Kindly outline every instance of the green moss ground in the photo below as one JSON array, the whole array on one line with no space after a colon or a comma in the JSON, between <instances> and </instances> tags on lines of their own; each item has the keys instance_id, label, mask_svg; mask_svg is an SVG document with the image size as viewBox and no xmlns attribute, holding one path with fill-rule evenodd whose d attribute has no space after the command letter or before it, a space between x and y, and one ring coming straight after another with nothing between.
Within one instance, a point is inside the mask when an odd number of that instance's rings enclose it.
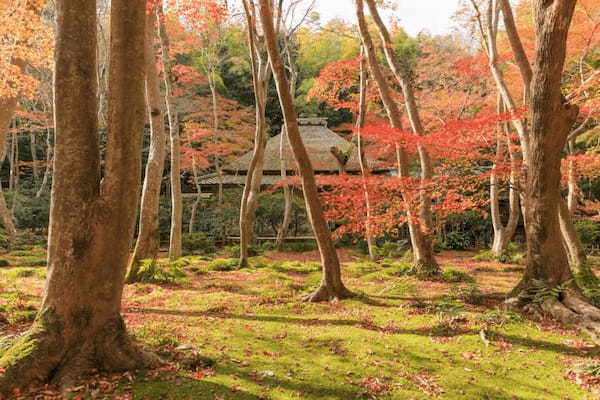
<instances>
[{"instance_id":1,"label":"green moss ground","mask_svg":"<svg viewBox=\"0 0 600 400\"><path fill-rule=\"evenodd\" d=\"M600 352L585 336L568 327L559 327L550 322L532 322L518 315L495 310L497 295L507 292L519 278L519 271L504 272L505 264L473 260L470 253L445 253L440 259L443 269L459 271L473 278L451 283L422 281L406 276L401 260L388 260L382 265L363 262L356 255L344 251L344 273L347 286L361 296L337 303L307 304L298 300L317 285L320 278L315 253L304 254L295 262L286 262L294 255L274 253L253 260L254 267L240 271L212 271L205 261L190 256L184 264L189 278L179 285L136 284L126 287L123 311L129 330L137 340L161 353L170 363L160 370L114 377L110 389L103 389L107 398L162 399L431 399L591 399L593 395L566 376L573 363L595 359ZM16 268L2 268L0 272L0 285L6 293L20 293L25 304L38 304L43 284L39 273L17 278ZM8 315L13 323L0 329L0 335L25 329L28 322L16 322ZM7 314L7 295L0 297L0 312ZM192 362L200 356L213 360L215 365Z\"/></svg>"}]
</instances>

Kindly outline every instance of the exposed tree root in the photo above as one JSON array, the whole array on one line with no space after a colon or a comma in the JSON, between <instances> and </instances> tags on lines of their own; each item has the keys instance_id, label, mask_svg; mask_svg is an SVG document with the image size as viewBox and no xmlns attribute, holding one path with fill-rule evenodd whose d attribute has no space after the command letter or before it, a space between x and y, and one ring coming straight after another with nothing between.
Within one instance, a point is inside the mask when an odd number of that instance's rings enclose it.
<instances>
[{"instance_id":1,"label":"exposed tree root","mask_svg":"<svg viewBox=\"0 0 600 400\"><path fill-rule=\"evenodd\" d=\"M308 302L324 302L335 301L354 297L356 295L350 291L342 285L340 288L332 288L325 284L321 284L321 286L311 294L303 298L303 301Z\"/></svg>"},{"instance_id":2,"label":"exposed tree root","mask_svg":"<svg viewBox=\"0 0 600 400\"><path fill-rule=\"evenodd\" d=\"M49 325L38 319L29 331L19 338L0 355L0 365L4 370L0 374L0 395L12 393L16 389L47 383L56 384L64 393L87 375L97 371L106 372L120 372L137 369L158 367L163 362L157 356L144 350L132 342L127 333L122 319L118 316L92 335L87 335L84 331L75 339L66 341L62 332L60 323Z\"/></svg>"},{"instance_id":3,"label":"exposed tree root","mask_svg":"<svg viewBox=\"0 0 600 400\"><path fill-rule=\"evenodd\" d=\"M548 316L565 325L573 325L588 333L596 344L600 344L600 309L590 304L588 300L575 289L568 289L563 292L559 298L553 297L548 298L540 303L536 303L530 302L523 304L522 298L512 297L506 300L504 304L506 308L519 308L532 314L539 317L544 316Z\"/></svg>"}]
</instances>

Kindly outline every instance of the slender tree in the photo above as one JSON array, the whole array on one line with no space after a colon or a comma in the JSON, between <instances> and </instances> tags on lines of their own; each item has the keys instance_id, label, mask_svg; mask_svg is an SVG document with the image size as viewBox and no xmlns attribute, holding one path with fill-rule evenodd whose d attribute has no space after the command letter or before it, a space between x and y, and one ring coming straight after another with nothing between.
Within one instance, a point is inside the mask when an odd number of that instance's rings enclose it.
<instances>
[{"instance_id":1,"label":"slender tree","mask_svg":"<svg viewBox=\"0 0 600 400\"><path fill-rule=\"evenodd\" d=\"M15 388L42 382L52 378L65 386L71 386L77 377L93 370L120 371L156 364L157 360L134 345L128 336L120 311L124 277L133 237L140 182L142 135L144 123L144 52L145 0L112 0L108 144L103 179L100 173L100 153L97 128L96 29L96 2L88 0L58 0L56 9L58 26L55 57L56 149L48 253L49 266L45 292L40 310L31 328L1 355L0 362L0 393L6 393Z\"/></svg>"},{"instance_id":2,"label":"slender tree","mask_svg":"<svg viewBox=\"0 0 600 400\"><path fill-rule=\"evenodd\" d=\"M156 37L157 15L154 9L148 11L146 19L146 42L145 47L146 67L145 74L146 100L151 132L150 141L150 148L146 168L141 200L138 234L136 245L131 258L127 281L132 282L136 281L141 259L156 258L160 248L159 219L159 205L166 150L166 142L164 100L160 90L160 79L154 43Z\"/></svg>"},{"instance_id":3,"label":"slender tree","mask_svg":"<svg viewBox=\"0 0 600 400\"><path fill-rule=\"evenodd\" d=\"M363 193L365 201L366 214L365 227L365 234L370 261L375 261L377 257L373 240L371 221L371 198L367 182L367 168L363 144L362 131L365 125L367 109L367 95L369 84L368 80L367 63L364 53L364 48L361 46L360 74L358 115L356 121L357 143L357 149L362 178Z\"/></svg>"},{"instance_id":4,"label":"slender tree","mask_svg":"<svg viewBox=\"0 0 600 400\"><path fill-rule=\"evenodd\" d=\"M363 43L371 75L377 84L382 101L392 127L398 129L402 129L401 116L401 112L392 96L391 89L384 76L378 61L377 56L371 35L369 31L364 14L364 7L363 0L356 0L356 11L361 39ZM432 251L430 239L427 237L428 233L424 231L425 226L419 223L419 218L411 208L406 198L403 198L406 204L408 219L408 223L412 246L414 254L414 268L419 275L428 276L438 274L439 268ZM397 145L396 150L399 176L405 178L410 176L408 156L404 150Z\"/></svg>"},{"instance_id":5,"label":"slender tree","mask_svg":"<svg viewBox=\"0 0 600 400\"><path fill-rule=\"evenodd\" d=\"M163 10L162 0L157 1L158 25L158 29L161 46L161 62L163 69L163 74L165 89L165 100L169 126L170 151L171 159L170 179L171 187L171 216L169 258L173 260L180 258L182 254L182 227L183 207L181 185L180 150L180 138L179 117L175 106L174 97L174 81L172 69L173 65L171 60L170 43L166 27L165 16Z\"/></svg>"},{"instance_id":6,"label":"slender tree","mask_svg":"<svg viewBox=\"0 0 600 400\"><path fill-rule=\"evenodd\" d=\"M268 87L272 74L267 52L260 40L256 20L256 10L253 0L244 0L244 6L248 28L248 40L252 70L255 100L256 125L253 154L248 169L241 203L240 216L240 266L247 267L248 263L248 251L251 243L255 216L262 179L267 135L266 109L267 103Z\"/></svg>"},{"instance_id":7,"label":"slender tree","mask_svg":"<svg viewBox=\"0 0 600 400\"><path fill-rule=\"evenodd\" d=\"M327 224L319 197L314 172L307 152L300 135L298 122L293 103L293 99L290 92L284 64L281 56L278 47L272 12L269 0L260 0L260 18L275 80L284 117L284 122L291 148L299 168L305 200L309 217L317 240L323 266L323 275L320 287L305 299L312 302L327 301L349 297L351 293L344 285L341 278L341 271L339 259Z\"/></svg>"},{"instance_id":8,"label":"slender tree","mask_svg":"<svg viewBox=\"0 0 600 400\"><path fill-rule=\"evenodd\" d=\"M419 214L420 245L415 248L415 263L417 269L428 274L434 274L438 272L439 268L433 255L433 247L432 234L434 230L432 213L431 209L432 205L431 197L426 186L433 176L433 164L427 149L420 144L416 146L420 163L422 187L420 191ZM425 131L420 114L413 82L409 75L410 71L406 63L402 63L395 54L391 36L380 15L375 0L366 0L371 15L382 40L384 53L389 66L402 89L407 113L413 133L420 136L424 135Z\"/></svg>"}]
</instances>

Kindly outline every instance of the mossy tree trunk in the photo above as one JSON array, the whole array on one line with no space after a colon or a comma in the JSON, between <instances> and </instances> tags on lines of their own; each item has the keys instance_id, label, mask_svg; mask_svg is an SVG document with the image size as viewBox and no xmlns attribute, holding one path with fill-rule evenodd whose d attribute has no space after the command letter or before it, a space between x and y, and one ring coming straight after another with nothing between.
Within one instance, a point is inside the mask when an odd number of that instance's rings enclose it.
<instances>
[{"instance_id":1,"label":"mossy tree trunk","mask_svg":"<svg viewBox=\"0 0 600 400\"><path fill-rule=\"evenodd\" d=\"M151 130L149 155L147 162L141 200L138 235L136 245L130 260L129 271L127 277L127 282L136 282L141 260L156 258L160 249L159 216L159 206L166 150L166 140L164 104L164 98L161 94L159 72L157 65L158 61L155 54L154 40L156 36L157 17L155 12L148 12L146 19L146 40L145 47L146 67L145 71L146 83L146 100Z\"/></svg>"},{"instance_id":2,"label":"mossy tree trunk","mask_svg":"<svg viewBox=\"0 0 600 400\"><path fill-rule=\"evenodd\" d=\"M97 369L105 371L122 371L155 364L156 360L130 342L120 311L124 277L133 237L140 182L142 138L144 123L144 35L146 0L112 0L108 143L104 176L101 180L97 124L96 35L96 3L88 0L58 0L56 9L58 27L55 58L56 150L48 254L48 277L41 307L32 327L1 355L0 362L4 372L0 373L0 393L7 393L14 388L45 382L51 378L65 386L72 385L77 377Z\"/></svg>"},{"instance_id":3,"label":"mossy tree trunk","mask_svg":"<svg viewBox=\"0 0 600 400\"><path fill-rule=\"evenodd\" d=\"M260 15L265 39L276 84L285 124L291 148L299 168L305 200L310 221L317 240L323 266L323 275L320 287L305 299L312 302L327 301L345 298L351 296L351 292L342 283L340 263L323 210L318 194L318 190L314 173L309 157L300 135L298 122L283 61L278 47L271 6L269 0L260 0Z\"/></svg>"}]
</instances>

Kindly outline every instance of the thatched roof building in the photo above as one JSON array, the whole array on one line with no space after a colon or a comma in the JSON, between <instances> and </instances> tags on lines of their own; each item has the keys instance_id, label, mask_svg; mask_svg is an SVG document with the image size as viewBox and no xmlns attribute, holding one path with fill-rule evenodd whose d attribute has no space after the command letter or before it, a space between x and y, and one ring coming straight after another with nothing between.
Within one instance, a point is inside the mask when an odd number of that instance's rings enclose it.
<instances>
[{"instance_id":1,"label":"thatched roof building","mask_svg":"<svg viewBox=\"0 0 600 400\"><path fill-rule=\"evenodd\" d=\"M358 173L360 169L357 148L355 144L343 138L327 128L327 118L300 118L299 121L301 137L306 148L314 171L318 174L336 174L342 171L349 173ZM221 183L228 186L245 185L246 176L253 152L249 152L238 159L223 167L223 175L219 178L216 173L200 177L200 184L204 186L212 186ZM262 183L266 186L277 185L281 180L281 168L280 151L281 133L269 139L266 146ZM287 138L284 143L283 156L288 176L296 175L297 165ZM368 167L373 170L377 170L377 163L367 160Z\"/></svg>"}]
</instances>

